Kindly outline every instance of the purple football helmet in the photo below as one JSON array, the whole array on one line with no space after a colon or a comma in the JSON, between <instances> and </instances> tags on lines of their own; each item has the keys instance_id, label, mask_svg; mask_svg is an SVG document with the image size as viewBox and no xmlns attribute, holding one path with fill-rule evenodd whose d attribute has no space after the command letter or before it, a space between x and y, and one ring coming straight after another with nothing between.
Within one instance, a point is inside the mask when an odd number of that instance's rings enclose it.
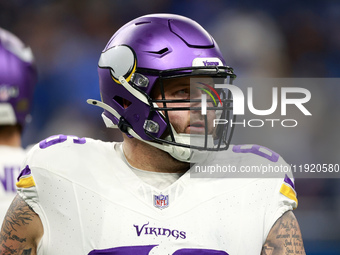
<instances>
[{"instance_id":1,"label":"purple football helmet","mask_svg":"<svg viewBox=\"0 0 340 255\"><path fill-rule=\"evenodd\" d=\"M19 124L22 128L29 119L30 115L29 114L35 85L37 81L37 73L32 52L30 48L23 44L21 40L11 33L4 29L0 28L0 125L12 125Z\"/></svg>"},{"instance_id":2,"label":"purple football helmet","mask_svg":"<svg viewBox=\"0 0 340 255\"><path fill-rule=\"evenodd\" d=\"M166 99L162 88L162 100L156 100L150 96L155 86L163 86L164 79L191 76L196 78L200 76L207 76L230 81L236 77L232 69L226 65L218 46L210 34L194 21L182 16L170 14L153 14L140 17L131 21L119 29L111 38L102 53L98 64L99 82L102 102L95 100L87 100L91 104L104 108L102 116L107 127L118 127L130 136L141 140L165 151L180 161L193 162L200 157L193 154L198 151L202 152L224 150L228 149L233 129L228 130L227 125L220 125L215 134L212 142L208 141L208 135L196 135L178 134L172 126L168 117L168 111L181 110L192 110L189 105L184 109L175 109L166 105L175 101ZM219 89L219 106L213 109L220 112L220 118L227 119L232 119L231 94ZM130 102L127 108L121 102ZM195 137L203 143L193 142ZM161 103L163 107L159 107L156 103ZM206 129L209 124L205 123Z\"/></svg>"}]
</instances>

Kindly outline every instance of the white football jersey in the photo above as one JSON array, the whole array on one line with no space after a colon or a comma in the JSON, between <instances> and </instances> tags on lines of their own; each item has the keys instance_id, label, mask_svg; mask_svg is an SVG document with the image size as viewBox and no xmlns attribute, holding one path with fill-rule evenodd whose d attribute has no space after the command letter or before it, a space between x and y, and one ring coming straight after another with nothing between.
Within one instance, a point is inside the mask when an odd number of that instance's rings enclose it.
<instances>
[{"instance_id":1,"label":"white football jersey","mask_svg":"<svg viewBox=\"0 0 340 255\"><path fill-rule=\"evenodd\" d=\"M297 202L292 183L288 177L284 178L192 178L189 171L169 186L160 190L142 181L131 169L122 157L119 148L120 144L69 136L59 135L42 141L31 150L27 157L17 185L19 194L40 216L44 229L44 235L38 247L38 254L59 255L103 254L110 255L163 255L167 254L180 255L260 254L262 247L271 228L275 222L283 213L296 207ZM269 159L245 150L239 152L231 150L223 152L219 160L237 162L259 158L264 162ZM281 158L276 162L285 163Z\"/></svg>"},{"instance_id":2,"label":"white football jersey","mask_svg":"<svg viewBox=\"0 0 340 255\"><path fill-rule=\"evenodd\" d=\"M19 175L21 168L22 161L24 160L26 153L24 149L18 147L14 147L10 146L0 145L0 228L3 221L5 215L11 203L17 192L15 184L17 180L16 179Z\"/></svg>"}]
</instances>

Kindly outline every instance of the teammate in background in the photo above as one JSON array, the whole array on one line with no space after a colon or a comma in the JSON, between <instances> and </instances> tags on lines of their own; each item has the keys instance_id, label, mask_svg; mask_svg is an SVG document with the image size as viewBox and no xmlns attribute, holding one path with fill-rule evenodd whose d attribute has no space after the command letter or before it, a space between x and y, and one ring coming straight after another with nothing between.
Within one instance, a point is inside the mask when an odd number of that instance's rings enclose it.
<instances>
[{"instance_id":1,"label":"teammate in background","mask_svg":"<svg viewBox=\"0 0 340 255\"><path fill-rule=\"evenodd\" d=\"M232 120L232 98L227 92L218 88L214 84L229 83L235 78L233 69L227 66L214 39L197 23L185 17L168 14L154 14L138 18L128 23L115 33L101 54L98 65L101 101L91 99L87 102L105 109L102 116L107 127L117 127L123 132L124 143L112 143L72 136L56 135L37 144L28 154L19 178L17 196L10 207L3 224L0 237L0 250L4 254L92 254L137 254L141 255L156 254L196 255L249 254L305 254L299 226L292 210L298 206L292 178L285 176L274 178L190 178L190 169L193 164L207 165L235 165L286 164L279 155L263 147L254 145L234 146L230 144L232 130L226 125L214 126L212 121L216 118Z\"/></svg>"},{"instance_id":2,"label":"teammate in background","mask_svg":"<svg viewBox=\"0 0 340 255\"><path fill-rule=\"evenodd\" d=\"M37 74L32 53L30 48L23 44L21 40L11 33L4 29L0 28L0 181L0 222L2 222L6 212L16 193L16 179L20 172L21 164L26 154L25 150L21 147L21 137L23 129L30 116L29 113L35 85L37 81Z\"/></svg>"}]
</instances>

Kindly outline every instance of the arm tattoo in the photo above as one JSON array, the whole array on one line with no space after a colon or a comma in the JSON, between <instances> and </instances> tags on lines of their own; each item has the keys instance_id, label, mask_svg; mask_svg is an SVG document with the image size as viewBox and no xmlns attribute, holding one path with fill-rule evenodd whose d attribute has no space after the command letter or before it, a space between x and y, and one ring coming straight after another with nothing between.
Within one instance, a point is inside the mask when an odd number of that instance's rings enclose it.
<instances>
[{"instance_id":1,"label":"arm tattoo","mask_svg":"<svg viewBox=\"0 0 340 255\"><path fill-rule=\"evenodd\" d=\"M17 196L13 201L9 209L8 210L3 222L2 227L0 234L0 254L2 250L4 255L10 254L23 255L28 255L32 254L32 249L27 247L27 240L24 236L26 234L22 232L18 232L18 228L28 225L33 219L36 215L32 208L29 207L23 199ZM14 249L13 244L16 244Z\"/></svg>"},{"instance_id":2,"label":"arm tattoo","mask_svg":"<svg viewBox=\"0 0 340 255\"><path fill-rule=\"evenodd\" d=\"M261 255L286 255L305 254L303 242L300 229L297 221L294 215L291 211L287 211L281 218L279 218L272 228L262 249Z\"/></svg>"}]
</instances>

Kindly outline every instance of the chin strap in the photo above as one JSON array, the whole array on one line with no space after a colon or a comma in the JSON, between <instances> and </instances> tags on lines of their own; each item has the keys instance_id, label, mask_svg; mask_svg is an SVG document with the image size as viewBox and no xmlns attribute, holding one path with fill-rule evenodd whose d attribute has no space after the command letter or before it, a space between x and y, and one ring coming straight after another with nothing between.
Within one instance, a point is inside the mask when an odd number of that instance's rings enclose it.
<instances>
[{"instance_id":1,"label":"chin strap","mask_svg":"<svg viewBox=\"0 0 340 255\"><path fill-rule=\"evenodd\" d=\"M101 101L93 99L88 99L87 103L91 105L97 106L107 111L117 118L120 124L116 125L102 112L102 117L106 127L111 128L119 128L121 131L126 133L137 139L157 148L162 150L170 154L174 158L180 161L184 162L188 162L195 163L204 160L210 154L206 151L200 151L178 146L176 146L164 143L160 144L155 142L147 141L141 138L132 128L125 120L126 126L124 123L124 118L114 109ZM120 83L132 94L140 100L145 103L149 105L147 98L140 92L132 88L124 78L125 77L120 76L119 79ZM180 141L182 143L189 144L192 135L184 134L178 134L171 125L172 130L176 140Z\"/></svg>"},{"instance_id":2,"label":"chin strap","mask_svg":"<svg viewBox=\"0 0 340 255\"><path fill-rule=\"evenodd\" d=\"M186 148L178 146L170 145L165 143L161 144L155 142L147 141L143 139L133 130L131 126L126 128L126 132L133 137L150 145L157 148L162 150L170 154L174 158L182 162L195 163L206 159L209 154L207 151L203 151L193 150L189 148ZM121 120L121 116L118 112L108 105L100 101L92 99L87 99L87 103L91 105L97 106L109 112L113 115L118 119ZM118 128L118 125L114 124L103 112L102 117L107 128ZM176 140L186 143L190 139L189 135L182 134L178 134L173 130Z\"/></svg>"}]
</instances>

